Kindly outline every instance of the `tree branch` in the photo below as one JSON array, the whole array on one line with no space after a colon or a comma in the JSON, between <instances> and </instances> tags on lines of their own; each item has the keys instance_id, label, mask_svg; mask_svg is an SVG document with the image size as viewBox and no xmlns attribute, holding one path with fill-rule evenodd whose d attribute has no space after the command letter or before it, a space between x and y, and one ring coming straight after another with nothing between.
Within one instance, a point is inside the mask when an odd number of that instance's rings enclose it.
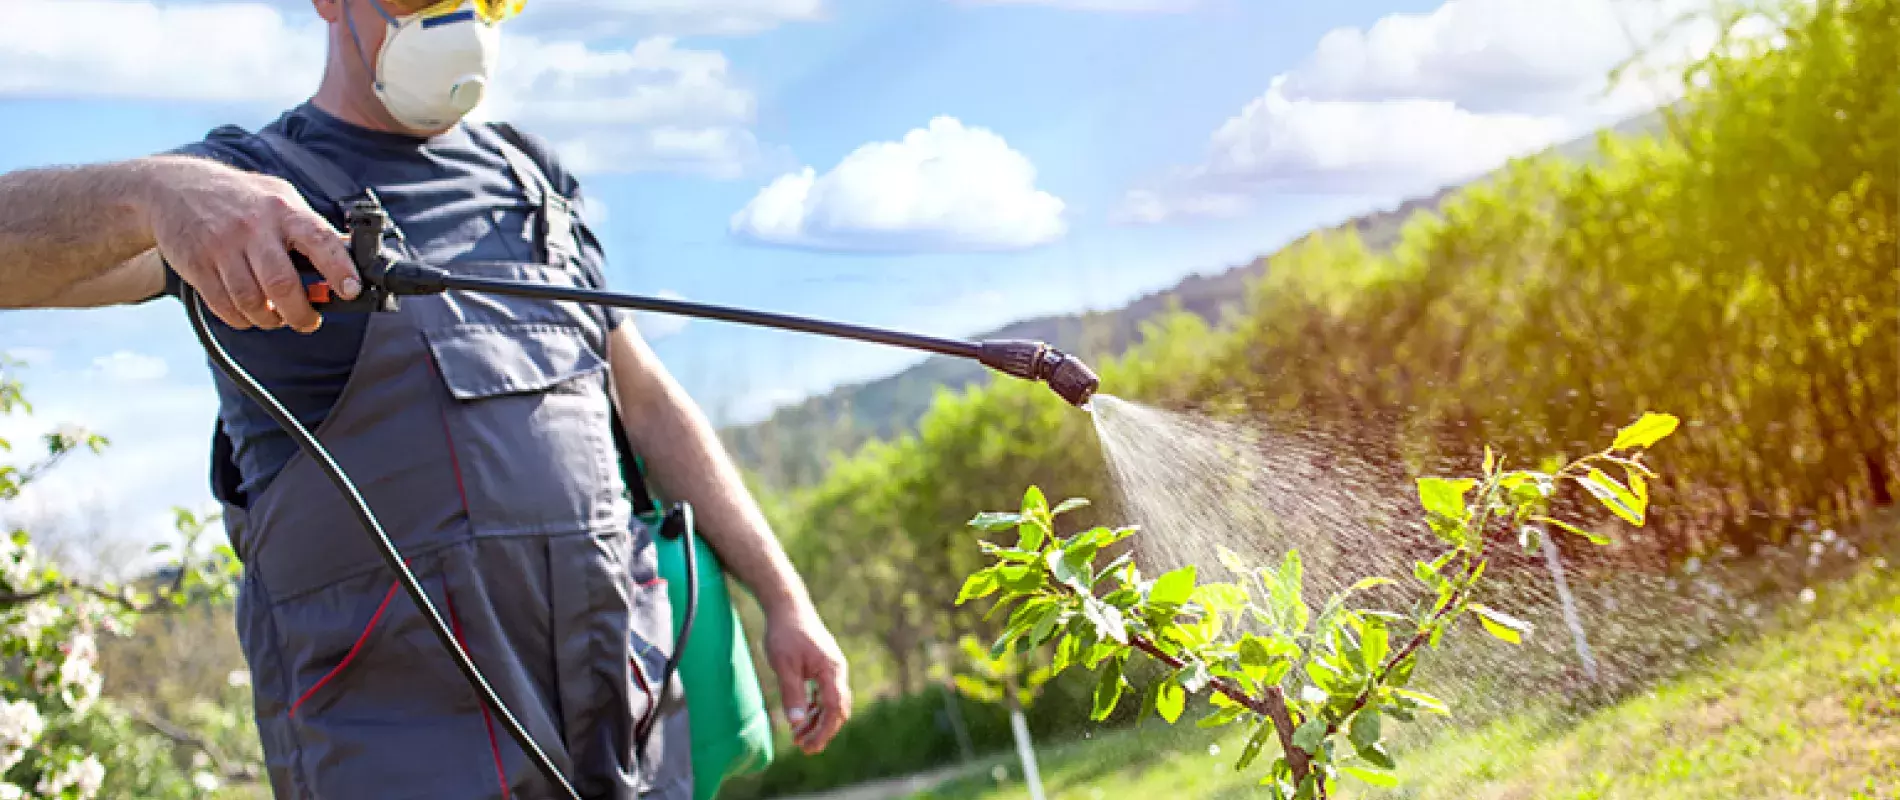
<instances>
[{"instance_id":1,"label":"tree branch","mask_svg":"<svg viewBox=\"0 0 1900 800\"><path fill-rule=\"evenodd\" d=\"M1255 712L1272 720L1279 740L1296 784L1304 780L1310 771L1310 755L1293 744L1293 734L1301 723L1287 704L1282 689L1278 686L1267 687L1263 697L1255 697L1230 679L1211 676L1209 687ZM1129 644L1177 671L1185 666L1187 662L1164 651L1155 642L1140 634L1130 631ZM1075 596L1091 597L1057 579L1053 584L1062 592ZM1047 577L1053 577L1046 566L1040 567Z\"/></svg>"},{"instance_id":2,"label":"tree branch","mask_svg":"<svg viewBox=\"0 0 1900 800\"><path fill-rule=\"evenodd\" d=\"M227 780L240 781L254 781L260 776L256 766L248 763L234 767L209 741L176 724L137 709L128 709L131 718L163 736L179 744L189 746L205 754L219 774Z\"/></svg>"},{"instance_id":3,"label":"tree branch","mask_svg":"<svg viewBox=\"0 0 1900 800\"><path fill-rule=\"evenodd\" d=\"M1293 712L1286 704L1283 692L1279 686L1268 687L1263 697L1254 697L1228 678L1213 677L1208 686L1249 709L1272 720L1296 783L1304 779L1310 768L1310 757L1306 752L1293 744L1293 732L1299 727ZM1130 644L1159 661L1176 670L1186 666L1186 662L1165 652L1144 636L1130 632Z\"/></svg>"}]
</instances>

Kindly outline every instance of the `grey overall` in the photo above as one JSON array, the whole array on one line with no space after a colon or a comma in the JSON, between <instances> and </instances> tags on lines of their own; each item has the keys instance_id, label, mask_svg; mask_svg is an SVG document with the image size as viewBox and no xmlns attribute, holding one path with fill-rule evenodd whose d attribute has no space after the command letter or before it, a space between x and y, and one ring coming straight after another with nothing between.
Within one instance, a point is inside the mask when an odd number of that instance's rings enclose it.
<instances>
[{"instance_id":1,"label":"grey overall","mask_svg":"<svg viewBox=\"0 0 1900 800\"><path fill-rule=\"evenodd\" d=\"M472 659L531 735L581 793L588 798L689 797L685 712L678 685L655 686L672 645L671 615L649 532L632 517L612 436L605 313L581 305L450 292L401 298L399 311L373 314L351 375L336 405L315 432L357 486ZM278 798L551 798L555 791L481 704L329 479L301 452L244 508L226 507L227 533L246 567L237 607L239 637L252 673L255 710L272 790ZM574 260L570 206L504 130L472 124L470 133L499 143L531 204L540 263L456 262L437 265L456 273L572 286L586 283ZM289 140L266 131L257 135L324 197L308 198L321 211L362 195L362 189L338 168ZM645 752L635 753L634 726L656 712L663 715ZM408 255L397 231L385 248Z\"/></svg>"}]
</instances>

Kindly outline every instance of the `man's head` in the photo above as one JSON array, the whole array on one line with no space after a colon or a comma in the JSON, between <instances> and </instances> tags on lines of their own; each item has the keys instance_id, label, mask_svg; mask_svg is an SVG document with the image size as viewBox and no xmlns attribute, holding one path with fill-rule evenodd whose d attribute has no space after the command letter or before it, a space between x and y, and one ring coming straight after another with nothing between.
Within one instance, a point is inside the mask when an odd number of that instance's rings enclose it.
<instances>
[{"instance_id":1,"label":"man's head","mask_svg":"<svg viewBox=\"0 0 1900 800\"><path fill-rule=\"evenodd\" d=\"M519 13L526 0L312 0L316 10L331 26L329 63L321 95L350 116L362 116L377 126L418 134L434 134L449 129L483 100L493 73L499 46L499 24Z\"/></svg>"}]
</instances>

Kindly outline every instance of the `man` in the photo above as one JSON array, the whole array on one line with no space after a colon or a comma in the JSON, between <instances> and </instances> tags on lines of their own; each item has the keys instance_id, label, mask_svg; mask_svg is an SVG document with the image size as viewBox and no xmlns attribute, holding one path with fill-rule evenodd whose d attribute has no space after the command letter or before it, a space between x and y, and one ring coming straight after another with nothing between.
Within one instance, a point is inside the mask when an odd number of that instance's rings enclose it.
<instances>
[{"instance_id":1,"label":"man","mask_svg":"<svg viewBox=\"0 0 1900 800\"><path fill-rule=\"evenodd\" d=\"M351 476L472 659L533 738L585 797L690 796L683 723L654 682L672 646L670 616L649 533L630 520L611 426L617 422L666 495L694 505L708 541L766 610L765 646L799 747L823 749L851 711L844 660L803 586L702 415L623 316L588 306L457 293L402 298L400 311L319 314L308 302L289 255L300 252L346 300L362 290L340 233L348 200L375 196L397 231L385 249L452 272L571 285L600 285L604 260L595 234L571 212L580 188L538 141L503 126L465 124L494 67L499 26L521 9L522 0L311 0L329 28L328 65L313 97L255 134L227 126L176 152L127 162L0 175L0 306L91 307L144 301L191 285L214 317L213 334L322 441ZM237 616L273 791L280 797L557 797L482 705L371 545L340 494L261 409L214 369L221 398L212 480L246 571ZM634 732L670 712L639 753Z\"/></svg>"}]
</instances>

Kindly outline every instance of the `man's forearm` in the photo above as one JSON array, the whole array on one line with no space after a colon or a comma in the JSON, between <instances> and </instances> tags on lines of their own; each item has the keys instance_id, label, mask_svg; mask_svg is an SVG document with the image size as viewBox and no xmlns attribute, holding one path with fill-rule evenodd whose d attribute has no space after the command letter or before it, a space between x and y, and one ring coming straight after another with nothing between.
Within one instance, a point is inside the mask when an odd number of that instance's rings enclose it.
<instances>
[{"instance_id":1,"label":"man's forearm","mask_svg":"<svg viewBox=\"0 0 1900 800\"><path fill-rule=\"evenodd\" d=\"M657 358L628 324L613 336L611 360L622 423L635 449L649 466L660 491L669 499L685 501L693 505L699 531L737 578L754 594L769 615L809 609L811 601L808 592L707 419L679 384L658 364Z\"/></svg>"},{"instance_id":2,"label":"man's forearm","mask_svg":"<svg viewBox=\"0 0 1900 800\"><path fill-rule=\"evenodd\" d=\"M34 305L117 267L155 245L153 232L143 205L170 165L168 157L157 157L105 165L35 169L0 175L0 307L21 307Z\"/></svg>"}]
</instances>

